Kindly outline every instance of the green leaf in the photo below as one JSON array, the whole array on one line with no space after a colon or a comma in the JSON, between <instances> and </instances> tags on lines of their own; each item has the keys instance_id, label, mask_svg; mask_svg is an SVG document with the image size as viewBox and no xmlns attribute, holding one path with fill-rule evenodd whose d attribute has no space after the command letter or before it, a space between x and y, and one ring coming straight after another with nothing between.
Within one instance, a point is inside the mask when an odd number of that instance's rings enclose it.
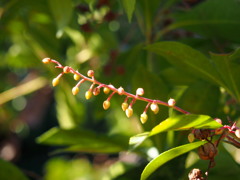
<instances>
[{"instance_id":1,"label":"green leaf","mask_svg":"<svg viewBox=\"0 0 240 180\"><path fill-rule=\"evenodd\" d=\"M200 52L184 44L178 42L174 42L167 41L163 42L157 43L147 46L147 50L153 52L162 56L171 63L181 69L198 77L200 77L208 81L213 82L219 85L226 86L222 83L222 79L220 78L218 73L211 62L210 59L205 56Z\"/></svg>"},{"instance_id":2,"label":"green leaf","mask_svg":"<svg viewBox=\"0 0 240 180\"><path fill-rule=\"evenodd\" d=\"M222 79L223 79L229 90L229 93L232 95L240 102L240 64L239 64L234 60L238 57L239 59L239 54L240 50L238 49L237 51L232 54L223 54L219 55L217 54L211 53L211 56Z\"/></svg>"},{"instance_id":3,"label":"green leaf","mask_svg":"<svg viewBox=\"0 0 240 180\"><path fill-rule=\"evenodd\" d=\"M162 75L164 80L169 83L175 85L189 85L196 81L196 77L195 79L194 76L189 76L189 74L183 71L179 71L176 67L170 67L168 68L167 68L162 71L161 70L161 75Z\"/></svg>"},{"instance_id":4,"label":"green leaf","mask_svg":"<svg viewBox=\"0 0 240 180\"><path fill-rule=\"evenodd\" d=\"M9 179L16 180L28 180L28 179L16 166L9 162L5 161L1 159L0 160L0 179L5 180Z\"/></svg>"},{"instance_id":5,"label":"green leaf","mask_svg":"<svg viewBox=\"0 0 240 180\"><path fill-rule=\"evenodd\" d=\"M220 40L222 39L236 42L240 42L239 34L240 28L240 18L239 20L240 13L239 9L240 7L240 3L235 0L212 0L210 1L205 1L197 6L191 9L180 14L180 13L176 14L176 23L170 25L169 29L182 28L195 32L212 39L216 39Z\"/></svg>"},{"instance_id":6,"label":"green leaf","mask_svg":"<svg viewBox=\"0 0 240 180\"><path fill-rule=\"evenodd\" d=\"M203 81L196 81L196 82L190 85L189 86L184 92L181 97L177 100L177 106L192 113L193 114L206 114L214 117L216 114L219 103L220 93L219 87L216 86L210 83Z\"/></svg>"},{"instance_id":7,"label":"green leaf","mask_svg":"<svg viewBox=\"0 0 240 180\"><path fill-rule=\"evenodd\" d=\"M204 115L200 115L190 114L188 115L178 115L170 117L167 119L163 121L158 125L153 128L149 135L150 136L166 131L173 130L186 130L194 128L195 129L215 129L221 127L222 127L222 125L218 123L212 118L210 116Z\"/></svg>"},{"instance_id":8,"label":"green leaf","mask_svg":"<svg viewBox=\"0 0 240 180\"><path fill-rule=\"evenodd\" d=\"M49 5L52 13L57 25L58 30L57 33L57 37L60 38L62 36L64 28L67 26L71 19L72 15L73 8L72 5L72 1L70 0L60 0L62 1L56 0L49 0Z\"/></svg>"},{"instance_id":9,"label":"green leaf","mask_svg":"<svg viewBox=\"0 0 240 180\"><path fill-rule=\"evenodd\" d=\"M122 0L123 6L126 12L128 17L128 21L131 22L133 12L134 12L136 0Z\"/></svg>"},{"instance_id":10,"label":"green leaf","mask_svg":"<svg viewBox=\"0 0 240 180\"><path fill-rule=\"evenodd\" d=\"M186 144L181 146L179 146L169 150L162 153L157 157L148 163L148 164L143 171L141 175L141 180L145 180L146 179L156 170L165 163L173 159L178 156L179 156L196 148L206 143L206 141L198 141L198 142Z\"/></svg>"},{"instance_id":11,"label":"green leaf","mask_svg":"<svg viewBox=\"0 0 240 180\"><path fill-rule=\"evenodd\" d=\"M69 147L56 151L57 152L63 152L67 151L76 152L83 152L112 153L119 152L123 150L127 150L128 148L128 139L124 137L115 136L109 137L105 135L99 134L95 134L94 132L83 130L78 128L70 129L66 130L66 129L53 128L48 131L39 137L37 138L37 142L43 144L55 145L64 146L69 146Z\"/></svg>"}]
</instances>

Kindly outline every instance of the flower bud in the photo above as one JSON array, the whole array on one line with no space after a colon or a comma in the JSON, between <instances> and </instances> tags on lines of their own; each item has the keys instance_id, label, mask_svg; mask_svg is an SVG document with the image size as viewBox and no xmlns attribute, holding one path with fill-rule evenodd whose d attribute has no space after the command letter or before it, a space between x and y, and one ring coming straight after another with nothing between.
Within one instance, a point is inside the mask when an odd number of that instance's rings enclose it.
<instances>
[{"instance_id":1,"label":"flower bud","mask_svg":"<svg viewBox=\"0 0 240 180\"><path fill-rule=\"evenodd\" d=\"M123 111L127 111L126 110L128 107L129 106L127 102L123 102L121 106Z\"/></svg>"},{"instance_id":2,"label":"flower bud","mask_svg":"<svg viewBox=\"0 0 240 180\"><path fill-rule=\"evenodd\" d=\"M121 87L119 88L118 89L118 93L119 95L123 95L124 91L125 90Z\"/></svg>"},{"instance_id":3,"label":"flower bud","mask_svg":"<svg viewBox=\"0 0 240 180\"><path fill-rule=\"evenodd\" d=\"M52 84L54 87L58 85L60 81L58 77L56 79L55 77L52 81Z\"/></svg>"},{"instance_id":4,"label":"flower bud","mask_svg":"<svg viewBox=\"0 0 240 180\"><path fill-rule=\"evenodd\" d=\"M81 76L77 74L74 74L74 80L78 81L79 79L80 81Z\"/></svg>"},{"instance_id":5,"label":"flower bud","mask_svg":"<svg viewBox=\"0 0 240 180\"><path fill-rule=\"evenodd\" d=\"M136 95L142 96L143 94L144 96L144 89L142 88L138 88L136 91Z\"/></svg>"},{"instance_id":6,"label":"flower bud","mask_svg":"<svg viewBox=\"0 0 240 180\"><path fill-rule=\"evenodd\" d=\"M170 98L168 101L168 103L169 107L173 107L176 103L175 99Z\"/></svg>"},{"instance_id":7,"label":"flower bud","mask_svg":"<svg viewBox=\"0 0 240 180\"><path fill-rule=\"evenodd\" d=\"M155 114L157 114L159 112L159 108L157 104L156 103L152 103L150 107L151 109L154 113Z\"/></svg>"},{"instance_id":8,"label":"flower bud","mask_svg":"<svg viewBox=\"0 0 240 180\"><path fill-rule=\"evenodd\" d=\"M148 114L147 116L146 112L143 112L140 117L141 122L142 124L146 123L146 122L148 119Z\"/></svg>"},{"instance_id":9,"label":"flower bud","mask_svg":"<svg viewBox=\"0 0 240 180\"><path fill-rule=\"evenodd\" d=\"M215 130L215 134L218 135L222 134L224 130L222 128L218 128L216 129Z\"/></svg>"},{"instance_id":10,"label":"flower bud","mask_svg":"<svg viewBox=\"0 0 240 180\"><path fill-rule=\"evenodd\" d=\"M41 61L45 64L47 64L51 62L51 59L49 58L45 58Z\"/></svg>"},{"instance_id":11,"label":"flower bud","mask_svg":"<svg viewBox=\"0 0 240 180\"><path fill-rule=\"evenodd\" d=\"M72 93L73 95L77 95L79 92L79 88L75 86L75 87L72 88Z\"/></svg>"},{"instance_id":12,"label":"flower bud","mask_svg":"<svg viewBox=\"0 0 240 180\"><path fill-rule=\"evenodd\" d=\"M218 151L216 146L212 143L209 142L203 145L198 148L198 153L199 157L203 160L210 160L214 158L217 154Z\"/></svg>"},{"instance_id":13,"label":"flower bud","mask_svg":"<svg viewBox=\"0 0 240 180\"><path fill-rule=\"evenodd\" d=\"M65 73L69 73L70 71L70 67L69 66L65 66L63 69L64 74Z\"/></svg>"},{"instance_id":14,"label":"flower bud","mask_svg":"<svg viewBox=\"0 0 240 180\"><path fill-rule=\"evenodd\" d=\"M195 139L194 134L193 133L189 133L188 136L188 140L191 144Z\"/></svg>"},{"instance_id":15,"label":"flower bud","mask_svg":"<svg viewBox=\"0 0 240 180\"><path fill-rule=\"evenodd\" d=\"M240 138L240 129L238 129L235 131L235 135L239 138Z\"/></svg>"},{"instance_id":16,"label":"flower bud","mask_svg":"<svg viewBox=\"0 0 240 180\"><path fill-rule=\"evenodd\" d=\"M89 77L93 77L94 75L94 71L93 70L89 70L87 73L87 74Z\"/></svg>"},{"instance_id":17,"label":"flower bud","mask_svg":"<svg viewBox=\"0 0 240 180\"><path fill-rule=\"evenodd\" d=\"M110 89L106 87L104 87L103 91L106 95L107 94L110 92Z\"/></svg>"},{"instance_id":18,"label":"flower bud","mask_svg":"<svg viewBox=\"0 0 240 180\"><path fill-rule=\"evenodd\" d=\"M110 106L110 101L106 100L103 102L103 106L104 110L107 110Z\"/></svg>"},{"instance_id":19,"label":"flower bud","mask_svg":"<svg viewBox=\"0 0 240 180\"><path fill-rule=\"evenodd\" d=\"M90 91L86 91L85 96L85 97L87 100L91 98L92 96L92 92Z\"/></svg>"},{"instance_id":20,"label":"flower bud","mask_svg":"<svg viewBox=\"0 0 240 180\"><path fill-rule=\"evenodd\" d=\"M133 109L130 107L128 107L125 112L127 117L130 118L133 114Z\"/></svg>"},{"instance_id":21,"label":"flower bud","mask_svg":"<svg viewBox=\"0 0 240 180\"><path fill-rule=\"evenodd\" d=\"M222 124L222 120L218 118L213 119L220 124Z\"/></svg>"},{"instance_id":22,"label":"flower bud","mask_svg":"<svg viewBox=\"0 0 240 180\"><path fill-rule=\"evenodd\" d=\"M93 89L93 95L97 96L100 92L100 89L96 87L96 88Z\"/></svg>"}]
</instances>

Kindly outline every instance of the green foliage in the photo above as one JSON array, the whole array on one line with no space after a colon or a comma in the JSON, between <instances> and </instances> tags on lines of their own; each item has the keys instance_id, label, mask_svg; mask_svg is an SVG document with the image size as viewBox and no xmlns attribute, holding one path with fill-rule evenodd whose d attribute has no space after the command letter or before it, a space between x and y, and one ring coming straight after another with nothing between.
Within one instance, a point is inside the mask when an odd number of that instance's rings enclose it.
<instances>
[{"instance_id":1,"label":"green foliage","mask_svg":"<svg viewBox=\"0 0 240 180\"><path fill-rule=\"evenodd\" d=\"M198 51L195 50L190 47L180 43L176 42L161 42L154 44L148 46L147 49L151 51L161 55L167 59L171 63L179 68L196 76L203 79L216 84L223 87L232 95L239 101L239 91L238 87L239 73L238 74L239 65L231 62L231 55L217 55L211 54L212 59L208 58ZM231 54L238 54L235 52ZM230 71L231 68L231 73Z\"/></svg>"},{"instance_id":2,"label":"green foliage","mask_svg":"<svg viewBox=\"0 0 240 180\"><path fill-rule=\"evenodd\" d=\"M164 152L158 156L147 165L143 171L141 176L141 180L145 180L146 179L158 168L165 163L176 157L194 149L206 143L205 141L201 141L193 143L192 143L180 146L177 147Z\"/></svg>"},{"instance_id":3,"label":"green foliage","mask_svg":"<svg viewBox=\"0 0 240 180\"><path fill-rule=\"evenodd\" d=\"M170 117L163 121L158 125L153 128L150 133L150 136L166 131L173 130L180 130L199 129L214 129L222 127L223 126L215 121L215 120L208 116L204 115L197 115L191 114L189 115L182 115L174 116Z\"/></svg>"},{"instance_id":4,"label":"green foliage","mask_svg":"<svg viewBox=\"0 0 240 180\"><path fill-rule=\"evenodd\" d=\"M28 179L23 173L21 170L11 163L3 160L1 158L0 160L0 178L3 179L7 179L24 180L28 180Z\"/></svg>"},{"instance_id":5,"label":"green foliage","mask_svg":"<svg viewBox=\"0 0 240 180\"><path fill-rule=\"evenodd\" d=\"M239 10L240 6L239 2L234 0L212 0L210 1L206 1L193 8L186 13L176 14L176 20L177 18L176 24L173 24L174 28L179 27L192 31L209 38L216 39L220 41L226 40L229 41L239 42L238 33L240 29L240 23L238 18L240 14Z\"/></svg>"},{"instance_id":6,"label":"green foliage","mask_svg":"<svg viewBox=\"0 0 240 180\"><path fill-rule=\"evenodd\" d=\"M127 0L123 0L123 2L122 0L123 6L125 10L128 17L128 21L131 22L132 17L135 7L136 0L129 0L131 1Z\"/></svg>"},{"instance_id":7,"label":"green foliage","mask_svg":"<svg viewBox=\"0 0 240 180\"><path fill-rule=\"evenodd\" d=\"M68 147L61 150L61 149L56 152L81 152L102 153L116 153L127 149L128 147L128 143L127 145L128 140L124 137L122 136L112 136L100 135L93 132L80 129L79 128L75 129L70 129L68 130L56 128L53 128L38 138L38 142L44 144L63 146L68 146Z\"/></svg>"},{"instance_id":8,"label":"green foliage","mask_svg":"<svg viewBox=\"0 0 240 180\"><path fill-rule=\"evenodd\" d=\"M187 136L195 129L208 129L214 137L207 140L215 142L222 136L214 134L216 129L230 125L229 120L239 125L240 81L240 52L239 48L240 16L240 3L234 0L185 1L175 0L122 0L118 1L98 0L67 0L13 1L2 0L0 4L0 67L1 71L0 102L1 106L0 113L1 140L0 153L2 158L2 150L8 143L19 144L29 138L37 138L37 143L54 149L49 152L42 152L41 148L31 148L37 144L29 145L28 150L24 149L23 156L16 160L20 152L13 159L20 168L40 171L44 179L130 179L139 179L142 173L142 179L177 179L170 173L179 172L179 179L186 178L191 168L198 167L205 172L209 164L189 155L206 141L199 141L187 144ZM99 83L111 84L116 88L123 87L125 93L131 93L134 98L137 88L143 88L145 101L136 100L132 105L133 115L129 120L121 109L121 105L126 96L114 94L110 101L110 107L106 112L103 108L103 103L109 96L100 91L99 95L86 100L83 94L90 89L91 83L85 82L79 86L80 92L73 97L71 90L78 82L73 79L73 74L67 73L62 76L58 87L51 88L46 84L62 72L61 68L55 69L51 63L43 66L40 60L47 57L58 60L62 65L70 66L85 76L90 68L96 73L94 77ZM209 171L209 179L219 179L227 177L237 177L236 172L240 166L235 147L219 144L219 154L215 158L216 166ZM0 160L1 170L0 179L26 179L19 169L7 162ZM160 99L158 115L153 113L150 108L146 111L149 119L142 125L139 119L149 102ZM29 154L34 151L44 154L54 154L55 158L50 157L44 162L37 161L27 167ZM167 101L171 98L176 99L175 107L168 107ZM15 134L17 142L9 140L8 136ZM190 157L192 163L187 168L183 167ZM235 142L240 144L239 138L232 133ZM213 118L221 118L223 125L216 122ZM132 98L128 98L128 104L132 103ZM18 153L17 146L14 150Z\"/></svg>"}]
</instances>

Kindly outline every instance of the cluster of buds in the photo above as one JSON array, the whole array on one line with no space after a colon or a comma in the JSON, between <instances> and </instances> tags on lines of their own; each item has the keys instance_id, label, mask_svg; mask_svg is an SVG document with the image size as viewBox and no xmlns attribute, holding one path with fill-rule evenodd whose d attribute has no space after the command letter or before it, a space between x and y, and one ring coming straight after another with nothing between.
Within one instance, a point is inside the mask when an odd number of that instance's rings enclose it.
<instances>
[{"instance_id":1,"label":"cluster of buds","mask_svg":"<svg viewBox=\"0 0 240 180\"><path fill-rule=\"evenodd\" d=\"M240 128L236 126L236 123L233 123L231 126L227 125L225 125L220 128L214 130L206 129L195 129L190 132L188 136L188 138L189 142L193 142L195 139L208 141L207 142L207 143L203 145L198 148L198 154L201 160L209 160L209 166L208 170L216 165L214 159L218 152L218 145L221 140L225 138L226 138L225 142L227 142L239 148L240 148L240 140L239 142L240 136ZM189 179L193 179L197 176L195 172L196 171L189 173ZM213 138L212 137L216 135L220 135L219 139L217 141L213 142ZM222 120L218 118L215 118L215 121L221 124L222 124ZM207 177L208 172L207 170L206 175Z\"/></svg>"},{"instance_id":2,"label":"cluster of buds","mask_svg":"<svg viewBox=\"0 0 240 180\"><path fill-rule=\"evenodd\" d=\"M126 97L125 98L121 106L127 117L130 118L133 114L133 107L134 103L138 100L146 102L147 105L140 116L140 120L142 124L146 123L148 119L148 115L147 114L149 109L155 114L159 113L159 105L168 106L166 107L172 108L184 114L190 114L190 113L174 105L176 104L175 100L171 98L166 102L163 101L150 99L143 97L144 93L144 89L139 87L134 95L125 91L123 87L116 88L112 85L103 84L95 79L94 72L92 69L87 72L87 77L72 68L68 66L64 66L57 61L49 58L46 58L41 61L46 64L50 63L54 63L56 64L55 68L59 68L63 70L57 77L53 79L52 83L53 87L58 85L62 76L69 73L73 74L73 79L77 81L76 85L72 88L72 94L77 95L80 91L79 86L86 81L87 81L92 83L89 89L85 93L85 98L90 99L93 95L96 96L100 94L101 90L107 95L108 95L107 99L103 103L103 109L108 110L111 105L111 99L115 93L116 94ZM206 160L210 160L209 164L209 168L211 168L215 165L214 158L218 152L217 148L219 143L221 139L228 139L225 141L229 143L239 148L240 148L240 128L236 126L234 122L231 126L225 125L220 128L214 130L206 129L193 129L188 136L189 142L193 142L195 139L208 141L203 145L198 148L198 154L201 159ZM193 180L201 180L205 179L202 175L200 170L194 169L189 175L189 179ZM215 135L219 135L220 137L216 142L212 142ZM216 117L216 122L222 124L222 121ZM205 174L207 175L207 171Z\"/></svg>"},{"instance_id":3,"label":"cluster of buds","mask_svg":"<svg viewBox=\"0 0 240 180\"><path fill-rule=\"evenodd\" d=\"M102 88L105 94L109 94L108 98L103 102L103 109L108 110L111 104L110 101L114 94L119 94L117 95L125 96L125 98L122 104L122 109L126 114L126 115L129 119L133 114L133 107L134 103L138 100L145 101L147 104L143 112L140 116L140 119L143 124L147 122L148 118L147 112L149 108L156 115L159 111L159 105L162 105L167 106L173 108L178 111L185 114L189 114L190 113L174 105L176 104L176 103L174 99L170 98L168 102L166 102L158 100L154 100L143 97L144 93L144 89L143 88L139 88L137 89L135 94L132 94L125 91L123 87L116 88L112 85L107 85L100 82L95 79L93 70L89 70L87 73L87 77L72 68L68 66L64 66L57 61L49 58L45 58L41 61L46 64L50 63L54 63L58 66L54 66L63 70L57 77L53 79L52 84L53 86L57 86L60 82L60 78L65 74L72 73L73 75L73 79L79 82L72 88L72 93L73 95L77 95L80 91L79 86L86 81L88 81L92 83L92 84L89 89L85 92L85 98L89 100L92 96L92 95L96 96L100 93Z\"/></svg>"}]
</instances>

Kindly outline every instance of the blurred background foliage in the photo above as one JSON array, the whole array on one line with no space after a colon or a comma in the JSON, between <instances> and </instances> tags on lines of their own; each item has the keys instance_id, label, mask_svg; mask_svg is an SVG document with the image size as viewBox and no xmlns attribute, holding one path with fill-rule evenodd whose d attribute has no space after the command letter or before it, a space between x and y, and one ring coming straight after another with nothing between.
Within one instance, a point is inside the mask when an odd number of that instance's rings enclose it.
<instances>
[{"instance_id":1,"label":"blurred background foliage","mask_svg":"<svg viewBox=\"0 0 240 180\"><path fill-rule=\"evenodd\" d=\"M177 105L190 112L198 114L205 114L221 118L226 125L230 121L239 121L239 83L234 91L224 89L219 84L207 80L200 75L189 72L187 65L172 62L161 52L154 50L147 51L146 47L150 44L167 40L180 42L188 45L209 57L209 52L225 55L235 51L234 57L229 58L239 67L240 60L238 50L240 39L240 1L234 0L128 0L111 1L107 0L40 0L36 1L28 0L0 0L0 68L1 72L0 99L0 158L0 179L62 179L66 180L81 179L114 179L119 180L138 179L146 163L161 152L170 148L187 142L187 132L170 133L163 133L153 137L131 152L126 153L129 149L128 144L129 138L134 135L151 129L169 115L169 109L161 106L159 115L149 114L149 120L143 127L139 122L139 117L146 104L139 102L134 105L134 118L127 119L120 106L123 97L114 96L111 102L111 110L103 111L102 103L107 97L102 92L99 96L86 101L84 95L90 84L84 83L81 87L79 95L72 97L71 88L76 84L71 76L63 77L59 86L53 89L49 85L51 81L60 71L50 66L41 64L41 59L49 57L74 68L85 74L90 69L95 70L96 77L99 81L107 84L111 83L116 87L122 86L127 91L134 93L138 87L144 88L146 97L165 101L172 97L177 100ZM189 171L192 167L206 168L207 164L199 160L195 151L173 160L163 166L150 179L186 179ZM239 150L229 145L223 145L218 156L217 165L210 174L209 179L239 178ZM227 72L223 67L221 73L223 77L231 71L232 67ZM233 74L236 79L240 79L240 70ZM187 54L192 52L184 50L178 54ZM178 46L169 48L177 50Z\"/></svg>"}]
</instances>

